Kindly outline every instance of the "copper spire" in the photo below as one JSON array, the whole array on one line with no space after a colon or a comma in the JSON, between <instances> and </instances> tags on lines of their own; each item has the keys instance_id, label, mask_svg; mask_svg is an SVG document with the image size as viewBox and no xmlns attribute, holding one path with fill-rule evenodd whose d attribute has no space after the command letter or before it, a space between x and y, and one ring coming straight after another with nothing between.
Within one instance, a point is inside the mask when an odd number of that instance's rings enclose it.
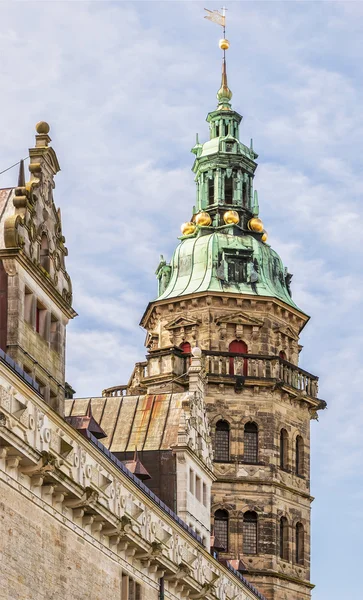
<instances>
[{"instance_id":1,"label":"copper spire","mask_svg":"<svg viewBox=\"0 0 363 600\"><path fill-rule=\"evenodd\" d=\"M231 97L232 99L232 91L229 89L227 79L227 70L226 65L225 50L222 63L222 70L221 87L217 93L217 97L219 104L223 106L227 109L229 108Z\"/></svg>"}]
</instances>

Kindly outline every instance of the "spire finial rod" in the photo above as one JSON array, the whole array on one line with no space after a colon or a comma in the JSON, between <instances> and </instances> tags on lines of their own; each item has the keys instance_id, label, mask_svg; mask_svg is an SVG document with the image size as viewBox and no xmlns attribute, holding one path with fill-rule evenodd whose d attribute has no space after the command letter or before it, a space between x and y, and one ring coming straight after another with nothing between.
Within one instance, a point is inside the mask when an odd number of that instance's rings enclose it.
<instances>
[{"instance_id":1,"label":"spire finial rod","mask_svg":"<svg viewBox=\"0 0 363 600\"><path fill-rule=\"evenodd\" d=\"M223 28L223 38L219 42L219 48L223 51L222 68L222 78L221 87L217 94L217 98L219 102L219 106L223 106L225 110L230 110L230 101L232 97L232 92L228 87L227 80L226 57L226 51L229 47L229 42L226 38L226 7L222 7L221 12L217 10L211 11L207 9L204 9L208 14L203 17L219 25Z\"/></svg>"}]
</instances>

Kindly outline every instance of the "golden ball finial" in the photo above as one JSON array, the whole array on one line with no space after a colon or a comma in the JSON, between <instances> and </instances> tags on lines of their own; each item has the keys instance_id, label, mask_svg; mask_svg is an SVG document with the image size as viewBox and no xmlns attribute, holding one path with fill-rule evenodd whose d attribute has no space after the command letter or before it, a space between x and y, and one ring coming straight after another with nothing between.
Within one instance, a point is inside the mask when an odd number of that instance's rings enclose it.
<instances>
[{"instance_id":1,"label":"golden ball finial","mask_svg":"<svg viewBox=\"0 0 363 600\"><path fill-rule=\"evenodd\" d=\"M230 42L226 39L222 39L219 41L219 45L220 49L224 50L228 50L230 46Z\"/></svg>"},{"instance_id":2,"label":"golden ball finial","mask_svg":"<svg viewBox=\"0 0 363 600\"><path fill-rule=\"evenodd\" d=\"M48 134L50 130L50 127L48 123L44 121L41 121L37 123L35 128L38 134Z\"/></svg>"},{"instance_id":3,"label":"golden ball finial","mask_svg":"<svg viewBox=\"0 0 363 600\"><path fill-rule=\"evenodd\" d=\"M210 225L212 221L210 215L206 212L201 212L196 215L195 220L196 224L201 227L209 226Z\"/></svg>"},{"instance_id":4,"label":"golden ball finial","mask_svg":"<svg viewBox=\"0 0 363 600\"><path fill-rule=\"evenodd\" d=\"M239 216L237 212L233 210L228 210L230 211L226 211L223 216L224 222L229 225L230 224L238 224L240 219L239 220Z\"/></svg>"},{"instance_id":5,"label":"golden ball finial","mask_svg":"<svg viewBox=\"0 0 363 600\"><path fill-rule=\"evenodd\" d=\"M186 235L184 236L190 235L194 233L196 229L196 225L194 223L190 222L186 222L181 225L181 229L182 235Z\"/></svg>"},{"instance_id":6,"label":"golden ball finial","mask_svg":"<svg viewBox=\"0 0 363 600\"><path fill-rule=\"evenodd\" d=\"M266 243L268 238L268 235L266 231L264 231L262 236L261 238L262 242Z\"/></svg>"},{"instance_id":7,"label":"golden ball finial","mask_svg":"<svg viewBox=\"0 0 363 600\"><path fill-rule=\"evenodd\" d=\"M263 232L264 228L263 223L261 220L261 219L255 217L255 218L250 219L247 225L249 230L260 233Z\"/></svg>"}]
</instances>

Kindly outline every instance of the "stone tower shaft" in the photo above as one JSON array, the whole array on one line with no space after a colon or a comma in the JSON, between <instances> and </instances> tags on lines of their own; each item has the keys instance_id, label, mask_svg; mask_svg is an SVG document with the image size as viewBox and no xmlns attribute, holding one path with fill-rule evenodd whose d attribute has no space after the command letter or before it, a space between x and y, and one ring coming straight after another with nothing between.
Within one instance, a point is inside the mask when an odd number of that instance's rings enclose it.
<instances>
[{"instance_id":1,"label":"stone tower shaft","mask_svg":"<svg viewBox=\"0 0 363 600\"><path fill-rule=\"evenodd\" d=\"M222 81L216 110L207 115L211 138L203 144L198 140L192 151L195 155L193 168L197 189L197 198L191 219L182 226L182 235L169 265L163 257L156 272L159 283L158 298L149 304L141 321L147 332L146 344L148 352L145 362L138 363L130 380L128 393L160 393L188 389L187 373L191 349L196 345L202 350L207 382L205 398L214 446L214 467L217 480L212 487L212 525L221 550L220 557L242 572L271 600L308 600L313 587L310 578L310 422L326 404L318 398L318 378L299 367L299 335L310 318L295 304L291 294L291 275L275 251L267 243L267 234L260 218L257 192L252 189L257 156L251 144L248 148L239 140L239 128L242 117L231 108L231 93L227 83L226 66L223 60Z\"/></svg>"}]
</instances>

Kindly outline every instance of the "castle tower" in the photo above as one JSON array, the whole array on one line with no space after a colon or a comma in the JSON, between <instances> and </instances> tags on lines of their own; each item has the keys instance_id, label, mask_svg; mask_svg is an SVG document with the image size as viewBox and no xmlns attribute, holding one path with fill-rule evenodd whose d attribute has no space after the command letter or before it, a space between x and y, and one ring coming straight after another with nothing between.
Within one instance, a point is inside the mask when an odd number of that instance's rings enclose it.
<instances>
[{"instance_id":1,"label":"castle tower","mask_svg":"<svg viewBox=\"0 0 363 600\"><path fill-rule=\"evenodd\" d=\"M50 147L49 124L40 121L35 128L37 132L35 146L29 150L30 162L29 166L30 180L26 182L23 161L20 166L17 188L0 189L0 349L6 353L38 384L40 393L49 404L62 415L64 414L65 377L65 345L66 325L76 314L71 305L72 299L71 281L65 266L65 257L68 253L62 231L60 211L53 202L54 177L60 169L55 150Z\"/></svg>"},{"instance_id":2,"label":"castle tower","mask_svg":"<svg viewBox=\"0 0 363 600\"><path fill-rule=\"evenodd\" d=\"M187 373L191 350L195 345L201 348L208 380L206 400L214 445L214 465L217 478L212 490L212 514L215 534L224 548L221 558L232 561L233 566L246 573L246 577L271 600L307 600L313 587L310 578L310 422L326 404L317 397L317 377L299 368L299 336L309 318L292 300L290 285L292 276L267 241L267 234L259 215L258 195L253 186L257 155L252 144L246 146L240 141L239 130L242 118L231 106L232 91L228 88L226 62L223 57L221 86L217 94L217 109L208 114L210 139L202 144L198 139L192 151L195 155L196 204L189 221L183 224L180 241L169 264L162 258L156 272L159 287L158 298L149 304L140 324L146 329L147 361L136 365L128 386L128 393L137 394L182 391L188 387ZM228 48L228 40L221 40L221 48Z\"/></svg>"}]
</instances>

